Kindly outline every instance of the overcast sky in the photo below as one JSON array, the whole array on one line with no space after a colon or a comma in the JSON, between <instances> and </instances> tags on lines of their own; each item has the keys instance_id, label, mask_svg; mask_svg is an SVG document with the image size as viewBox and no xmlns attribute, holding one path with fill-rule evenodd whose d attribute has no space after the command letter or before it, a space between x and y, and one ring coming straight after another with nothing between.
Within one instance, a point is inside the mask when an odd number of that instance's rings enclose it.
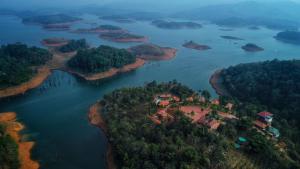
<instances>
[{"instance_id":1,"label":"overcast sky","mask_svg":"<svg viewBox=\"0 0 300 169\"><path fill-rule=\"evenodd\" d=\"M122 2L122 4L127 4L129 8L130 7L134 5L145 5L145 7L150 8L157 8L158 6L168 8L166 7L173 8L178 8L197 7L205 5L215 4L228 3L244 1L247 1L245 0L0 0L1 7L13 7L24 8L31 9L29 8L51 7L56 7L61 6L66 7L70 7L95 4L102 5L109 4L113 4L118 2ZM287 0L257 0L260 1L269 1L273 2L278 1L289 1ZM296 2L300 2L300 0L290 0Z\"/></svg>"}]
</instances>

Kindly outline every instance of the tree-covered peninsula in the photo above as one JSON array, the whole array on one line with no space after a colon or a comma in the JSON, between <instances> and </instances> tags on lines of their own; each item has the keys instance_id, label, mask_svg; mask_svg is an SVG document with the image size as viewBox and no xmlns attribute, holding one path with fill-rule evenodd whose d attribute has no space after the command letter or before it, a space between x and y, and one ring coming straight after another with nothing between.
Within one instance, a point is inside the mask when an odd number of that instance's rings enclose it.
<instances>
[{"instance_id":1,"label":"tree-covered peninsula","mask_svg":"<svg viewBox=\"0 0 300 169\"><path fill-rule=\"evenodd\" d=\"M14 43L16 44L3 45L0 49L0 88L4 88L20 84L27 81L32 78L35 74L38 66L43 65L53 57L47 50L35 47L28 47L27 45L19 43Z\"/></svg>"},{"instance_id":2,"label":"tree-covered peninsula","mask_svg":"<svg viewBox=\"0 0 300 169\"><path fill-rule=\"evenodd\" d=\"M258 109L268 109L273 113L277 120L275 120L274 125L281 131L282 137L286 147L286 152L290 160L287 160L291 163L286 162L286 165L293 164L295 168L299 168L300 154L300 97L300 60L282 61L274 60L272 61L260 62L256 63L242 64L222 70L219 77L222 81L222 84L225 88L232 96L242 102L240 106L240 113L250 116L255 116L254 112Z\"/></svg>"},{"instance_id":3,"label":"tree-covered peninsula","mask_svg":"<svg viewBox=\"0 0 300 169\"><path fill-rule=\"evenodd\" d=\"M239 107L239 102L228 98L222 97L218 99L211 99L210 93L205 90L198 92L194 91L183 85L175 81L159 84L154 81L147 84L143 87L127 88L120 89L104 96L103 100L99 102L91 108L89 115L91 123L102 128L107 135L111 148L108 159L109 168L114 165L118 168L140 168L159 169L163 168L172 169L182 168L201 169L213 168L214 169L234 169L238 168L259 169L288 169L298 166L286 157L286 152L277 147L281 145L282 141L279 135L274 135L273 131L263 130L255 125L256 117L252 117L245 114L241 115ZM264 115L267 112L257 109L255 113ZM278 132L270 124L270 128Z\"/></svg>"}]
</instances>

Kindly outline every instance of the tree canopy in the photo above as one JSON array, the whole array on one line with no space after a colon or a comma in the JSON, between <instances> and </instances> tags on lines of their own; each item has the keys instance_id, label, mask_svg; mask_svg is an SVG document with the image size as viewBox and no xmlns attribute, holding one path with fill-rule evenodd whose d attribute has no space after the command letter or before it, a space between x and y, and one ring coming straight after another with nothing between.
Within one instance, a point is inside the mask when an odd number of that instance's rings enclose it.
<instances>
[{"instance_id":1,"label":"tree canopy","mask_svg":"<svg viewBox=\"0 0 300 169\"><path fill-rule=\"evenodd\" d=\"M83 73L97 73L106 71L110 69L111 68L120 68L128 64L134 63L136 59L137 58L125 49L118 49L113 47L101 45L97 48L85 49L79 50L75 56L68 62L68 66L73 69Z\"/></svg>"}]
</instances>

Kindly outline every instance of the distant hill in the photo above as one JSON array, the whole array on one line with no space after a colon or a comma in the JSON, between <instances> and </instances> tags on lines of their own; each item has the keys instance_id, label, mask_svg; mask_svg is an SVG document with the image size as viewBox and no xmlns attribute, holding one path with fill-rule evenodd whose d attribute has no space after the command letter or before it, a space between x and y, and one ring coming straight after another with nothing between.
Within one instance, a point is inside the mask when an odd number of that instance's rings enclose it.
<instances>
[{"instance_id":1,"label":"distant hill","mask_svg":"<svg viewBox=\"0 0 300 169\"><path fill-rule=\"evenodd\" d=\"M245 2L231 4L215 5L205 6L197 9L189 10L185 11L174 14L173 17L192 19L198 19L207 20L222 26L260 26L260 25L275 29L297 29L300 24L300 4L286 1L284 2L274 2L270 3L266 2L249 1Z\"/></svg>"},{"instance_id":2,"label":"distant hill","mask_svg":"<svg viewBox=\"0 0 300 169\"><path fill-rule=\"evenodd\" d=\"M47 15L35 16L27 17L23 18L23 22L26 23L43 24L43 25L52 24L59 24L72 22L82 20L79 18L63 14L55 14L53 15Z\"/></svg>"},{"instance_id":3,"label":"distant hill","mask_svg":"<svg viewBox=\"0 0 300 169\"><path fill-rule=\"evenodd\" d=\"M274 38L280 41L287 43L297 44L300 45L300 32L298 31L285 31L283 32L279 32Z\"/></svg>"}]
</instances>

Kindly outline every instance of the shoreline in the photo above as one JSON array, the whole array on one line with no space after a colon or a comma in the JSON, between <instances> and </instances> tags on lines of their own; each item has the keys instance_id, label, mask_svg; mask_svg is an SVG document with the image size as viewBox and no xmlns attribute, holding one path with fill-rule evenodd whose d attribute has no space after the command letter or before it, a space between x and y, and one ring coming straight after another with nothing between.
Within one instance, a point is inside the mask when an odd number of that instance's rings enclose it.
<instances>
[{"instance_id":1,"label":"shoreline","mask_svg":"<svg viewBox=\"0 0 300 169\"><path fill-rule=\"evenodd\" d=\"M16 86L13 86L3 89L0 90L0 99L13 96L24 94L27 91L35 88L39 86L51 75L51 71L49 67L45 66L43 66L39 68L38 67L37 74L35 75L28 81Z\"/></svg>"},{"instance_id":2,"label":"shoreline","mask_svg":"<svg viewBox=\"0 0 300 169\"><path fill-rule=\"evenodd\" d=\"M70 73L80 77L88 81L92 81L99 80L111 77L121 73L125 73L137 69L145 64L145 60L138 58L137 58L135 63L130 64L126 65L121 68L112 68L107 71L99 73L95 73L95 74L88 75L81 73L78 72L70 69L71 68L64 68L61 70L63 70Z\"/></svg>"},{"instance_id":3,"label":"shoreline","mask_svg":"<svg viewBox=\"0 0 300 169\"><path fill-rule=\"evenodd\" d=\"M209 82L218 95L225 96L230 96L229 92L228 92L222 84L220 74L222 72L222 68L221 70L218 70L213 73L209 80Z\"/></svg>"},{"instance_id":4,"label":"shoreline","mask_svg":"<svg viewBox=\"0 0 300 169\"><path fill-rule=\"evenodd\" d=\"M16 96L24 94L28 91L33 89L39 86L52 74L52 70L57 69L61 69L65 66L64 65L65 62L76 54L76 52L66 53L65 54L59 53L54 51L54 49L49 48L49 51L53 54L53 58L46 63L45 65L41 66L37 69L37 73L29 80L21 84L14 86L9 87L2 89L0 89L0 100L9 97Z\"/></svg>"},{"instance_id":5,"label":"shoreline","mask_svg":"<svg viewBox=\"0 0 300 169\"><path fill-rule=\"evenodd\" d=\"M21 136L20 131L24 129L24 125L16 121L16 113L10 112L6 112L8 113L0 113L0 122L6 125L6 131L15 141L18 145L18 149L20 164L21 164L20 169L39 169L40 165L38 162L31 159L31 151L35 143L31 141L27 142L22 142L21 140Z\"/></svg>"},{"instance_id":6,"label":"shoreline","mask_svg":"<svg viewBox=\"0 0 300 169\"><path fill-rule=\"evenodd\" d=\"M101 113L100 111L102 107L101 107L100 103L95 103L97 104L92 105L89 110L88 115L88 119L91 125L95 126L102 130L103 132L106 136L107 138L107 128L106 124L101 115ZM117 169L114 159L113 155L112 146L108 140L108 148L106 154L106 158L107 168L110 169Z\"/></svg>"},{"instance_id":7,"label":"shoreline","mask_svg":"<svg viewBox=\"0 0 300 169\"><path fill-rule=\"evenodd\" d=\"M160 56L144 55L140 55L136 57L146 60L158 60L156 61L163 60L169 60L175 57L177 53L177 49L173 48L162 48L164 47L160 48L163 50L164 54L165 55ZM129 50L130 52L130 47Z\"/></svg>"}]
</instances>

